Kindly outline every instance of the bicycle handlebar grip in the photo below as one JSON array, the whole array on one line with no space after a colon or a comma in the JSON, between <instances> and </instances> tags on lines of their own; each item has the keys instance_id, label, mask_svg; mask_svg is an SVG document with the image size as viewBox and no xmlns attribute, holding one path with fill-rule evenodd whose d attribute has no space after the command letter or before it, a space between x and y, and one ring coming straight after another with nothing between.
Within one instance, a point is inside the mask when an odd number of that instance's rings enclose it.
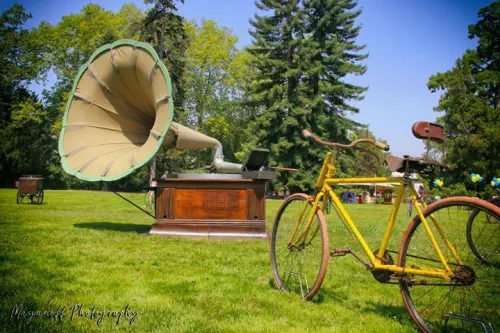
<instances>
[{"instance_id":1,"label":"bicycle handlebar grip","mask_svg":"<svg viewBox=\"0 0 500 333\"><path fill-rule=\"evenodd\" d=\"M383 151L388 151L390 150L390 146L386 144L381 142L375 141L375 145L379 148L385 150Z\"/></svg>"}]
</instances>

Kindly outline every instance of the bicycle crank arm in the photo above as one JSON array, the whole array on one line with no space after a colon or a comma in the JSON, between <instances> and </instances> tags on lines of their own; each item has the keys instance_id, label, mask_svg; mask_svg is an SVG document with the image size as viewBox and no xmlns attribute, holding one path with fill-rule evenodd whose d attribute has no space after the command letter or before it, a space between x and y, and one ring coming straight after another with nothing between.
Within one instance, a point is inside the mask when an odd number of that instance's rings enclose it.
<instances>
[{"instance_id":1,"label":"bicycle crank arm","mask_svg":"<svg viewBox=\"0 0 500 333\"><path fill-rule=\"evenodd\" d=\"M371 270L375 267L372 264L365 261L349 247L344 247L346 248L334 248L334 249L330 251L330 256L333 257L337 257L344 256L347 254L351 254L369 270Z\"/></svg>"}]
</instances>

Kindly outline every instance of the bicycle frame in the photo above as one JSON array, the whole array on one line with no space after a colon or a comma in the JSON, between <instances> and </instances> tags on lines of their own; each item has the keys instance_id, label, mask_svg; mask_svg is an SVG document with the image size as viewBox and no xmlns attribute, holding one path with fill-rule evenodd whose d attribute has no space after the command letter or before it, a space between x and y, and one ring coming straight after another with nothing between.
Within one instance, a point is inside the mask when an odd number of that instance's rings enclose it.
<instances>
[{"instance_id":1,"label":"bicycle frame","mask_svg":"<svg viewBox=\"0 0 500 333\"><path fill-rule=\"evenodd\" d=\"M362 247L369 259L373 270L383 270L405 274L405 273L425 276L440 277L449 281L454 274L450 268L443 254L429 225L429 223L425 218L419 204L420 203L425 209L426 205L418 195L412 185L411 180L401 177L343 178L333 178L335 174L335 165L331 163L332 153L328 152L316 183L317 194L314 197L314 201L312 209L307 218L306 226L296 242L293 241L296 235L300 222L304 216L307 205L304 209L295 227L290 240L289 244L296 244L306 240L317 209L325 210L328 197L330 197L338 212L347 224ZM376 257L357 227L343 206L337 195L334 192L331 186L340 183L376 183L380 184L389 183L400 183L400 189L389 219ZM382 260L392 233L396 217L400 207L404 193L409 189L413 202L414 207L437 254L444 269L426 268L410 268L384 264ZM455 249L442 229L431 214L431 220L444 242L460 265L462 262Z\"/></svg>"}]
</instances>

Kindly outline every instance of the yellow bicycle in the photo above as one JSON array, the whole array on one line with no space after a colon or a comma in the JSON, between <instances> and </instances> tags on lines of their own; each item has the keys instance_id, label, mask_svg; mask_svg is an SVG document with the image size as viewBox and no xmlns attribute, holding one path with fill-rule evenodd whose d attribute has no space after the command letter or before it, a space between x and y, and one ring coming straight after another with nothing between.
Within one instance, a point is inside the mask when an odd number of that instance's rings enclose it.
<instances>
[{"instance_id":1,"label":"yellow bicycle","mask_svg":"<svg viewBox=\"0 0 500 333\"><path fill-rule=\"evenodd\" d=\"M336 170L333 154L328 151L315 186L317 192L312 196L301 193L291 195L282 203L274 220L270 245L270 256L275 285L281 291L298 293L307 301L319 291L326 273L329 257L352 254L370 270L376 280L382 283L399 283L404 303L412 319L420 330L427 332L438 331L476 331L480 329L491 332L500 327L500 228L500 208L481 199L465 197L453 197L441 200L427 206L414 190L410 173L422 167L422 160L405 159L404 177L344 178L334 178ZM372 250L331 187L340 183L398 183L400 188L378 250ZM332 207L357 240L368 258L367 263L349 247L330 249L328 232L324 213L330 200ZM416 214L404 233L398 252L392 251L387 248L405 191L409 191ZM381 149L389 150L386 144L367 139L357 140L348 145L324 141L308 131L304 131L304 135L323 145L338 149L355 148L361 143L372 144ZM391 253L398 253L397 262L393 260ZM474 224L469 224L472 213Z\"/></svg>"}]
</instances>

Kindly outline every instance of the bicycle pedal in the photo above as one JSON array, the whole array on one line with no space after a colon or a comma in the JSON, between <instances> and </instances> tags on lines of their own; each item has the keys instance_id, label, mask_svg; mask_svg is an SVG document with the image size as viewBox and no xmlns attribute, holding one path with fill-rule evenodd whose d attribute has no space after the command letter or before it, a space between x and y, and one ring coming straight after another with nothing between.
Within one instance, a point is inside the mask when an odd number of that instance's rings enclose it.
<instances>
[{"instance_id":1,"label":"bicycle pedal","mask_svg":"<svg viewBox=\"0 0 500 333\"><path fill-rule=\"evenodd\" d=\"M335 248L330 251L330 256L334 257L337 256L344 256L347 254L352 253L352 248L348 247L344 247L346 248Z\"/></svg>"}]
</instances>

